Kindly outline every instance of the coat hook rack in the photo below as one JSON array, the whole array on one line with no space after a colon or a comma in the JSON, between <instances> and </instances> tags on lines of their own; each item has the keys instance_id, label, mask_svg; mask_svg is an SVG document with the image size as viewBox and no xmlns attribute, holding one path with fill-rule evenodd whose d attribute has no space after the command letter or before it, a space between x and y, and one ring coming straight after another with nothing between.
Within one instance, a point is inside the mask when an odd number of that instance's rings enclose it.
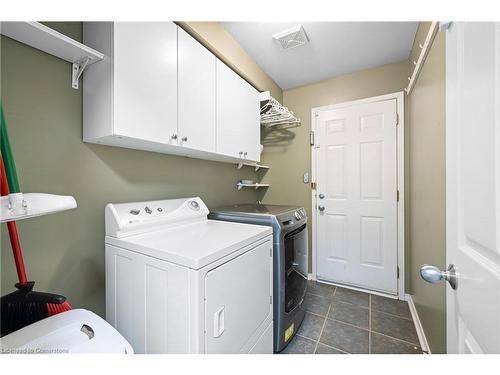
<instances>
[{"instance_id":1,"label":"coat hook rack","mask_svg":"<svg viewBox=\"0 0 500 375\"><path fill-rule=\"evenodd\" d=\"M438 30L438 22L432 22L429 29L425 40L423 44L419 44L420 49L421 49L419 57L416 62L414 61L415 67L410 77L408 77L409 83L405 91L408 96L411 92L419 75L426 58L429 52L431 46L434 40L436 34Z\"/></svg>"}]
</instances>

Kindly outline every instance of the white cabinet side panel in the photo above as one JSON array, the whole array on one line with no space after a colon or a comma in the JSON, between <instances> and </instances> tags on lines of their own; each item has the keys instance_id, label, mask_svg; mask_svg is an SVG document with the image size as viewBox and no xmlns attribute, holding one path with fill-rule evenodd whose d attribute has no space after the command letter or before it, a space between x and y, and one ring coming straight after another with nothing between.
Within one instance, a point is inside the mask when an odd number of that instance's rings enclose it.
<instances>
[{"instance_id":1,"label":"white cabinet side panel","mask_svg":"<svg viewBox=\"0 0 500 375\"><path fill-rule=\"evenodd\" d=\"M84 72L82 80L83 100L83 140L91 142L102 137L113 135L113 59L114 54L113 47L113 22L83 22L83 43L101 52L105 55L104 59L87 67Z\"/></svg>"}]
</instances>

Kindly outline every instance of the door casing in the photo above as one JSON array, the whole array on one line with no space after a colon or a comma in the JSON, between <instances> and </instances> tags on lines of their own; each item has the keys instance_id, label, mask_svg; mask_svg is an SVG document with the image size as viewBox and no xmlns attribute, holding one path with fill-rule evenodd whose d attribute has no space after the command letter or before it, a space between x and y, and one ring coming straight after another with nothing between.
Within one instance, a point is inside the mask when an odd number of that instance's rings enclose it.
<instances>
[{"instance_id":1,"label":"door casing","mask_svg":"<svg viewBox=\"0 0 500 375\"><path fill-rule=\"evenodd\" d=\"M405 96L403 91L393 93L351 101L330 105L312 108L311 113L311 131L317 134L316 116L318 112L335 109L343 108L355 105L378 102L387 100L396 99L397 105L398 122L397 129L397 188L399 192L399 200L397 206L397 262L399 270L398 287L398 298L401 300L406 300L405 287L405 212L404 167L405 163L404 136L405 121L404 102ZM317 280L316 270L317 238L316 230L317 226L316 218L317 212L317 191L311 188L312 210L312 273L310 276L312 280ZM316 149L314 145L311 145L311 169L312 181L316 182ZM371 292L377 294L384 295L383 293L375 292ZM386 296L394 298L394 296L388 295ZM356 289L360 290L360 288L351 288Z\"/></svg>"}]
</instances>

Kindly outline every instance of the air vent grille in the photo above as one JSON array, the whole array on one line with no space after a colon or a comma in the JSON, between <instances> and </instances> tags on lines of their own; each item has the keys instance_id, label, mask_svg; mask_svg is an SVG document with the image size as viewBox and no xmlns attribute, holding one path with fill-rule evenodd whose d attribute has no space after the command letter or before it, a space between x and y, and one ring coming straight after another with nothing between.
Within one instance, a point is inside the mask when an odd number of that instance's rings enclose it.
<instances>
[{"instance_id":1,"label":"air vent grille","mask_svg":"<svg viewBox=\"0 0 500 375\"><path fill-rule=\"evenodd\" d=\"M274 35L273 34L273 38L278 42L282 49L288 49L297 47L308 43L308 39L306 34L302 25L298 25L291 28L281 32Z\"/></svg>"}]
</instances>

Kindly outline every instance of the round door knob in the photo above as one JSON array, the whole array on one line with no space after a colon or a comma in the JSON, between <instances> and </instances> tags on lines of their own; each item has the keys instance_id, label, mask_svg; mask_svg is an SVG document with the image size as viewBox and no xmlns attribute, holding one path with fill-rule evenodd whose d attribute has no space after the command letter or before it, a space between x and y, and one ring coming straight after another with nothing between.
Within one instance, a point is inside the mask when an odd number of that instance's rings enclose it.
<instances>
[{"instance_id":1,"label":"round door knob","mask_svg":"<svg viewBox=\"0 0 500 375\"><path fill-rule=\"evenodd\" d=\"M325 195L321 193L320 192L319 197L320 199L324 199L325 197Z\"/></svg>"},{"instance_id":2,"label":"round door knob","mask_svg":"<svg viewBox=\"0 0 500 375\"><path fill-rule=\"evenodd\" d=\"M246 157L248 153L246 152L244 152L244 156Z\"/></svg>"},{"instance_id":3,"label":"round door knob","mask_svg":"<svg viewBox=\"0 0 500 375\"><path fill-rule=\"evenodd\" d=\"M177 134L173 134L171 137L171 139L176 140L178 138Z\"/></svg>"},{"instance_id":4,"label":"round door knob","mask_svg":"<svg viewBox=\"0 0 500 375\"><path fill-rule=\"evenodd\" d=\"M457 288L457 277L455 268L453 264L450 264L447 269L444 271L435 266L424 264L420 270L420 274L423 280L430 283L437 283L444 280L448 281L453 290Z\"/></svg>"},{"instance_id":5,"label":"round door knob","mask_svg":"<svg viewBox=\"0 0 500 375\"><path fill-rule=\"evenodd\" d=\"M187 142L188 141L188 137L185 136L180 139L184 142Z\"/></svg>"},{"instance_id":6,"label":"round door knob","mask_svg":"<svg viewBox=\"0 0 500 375\"><path fill-rule=\"evenodd\" d=\"M318 209L321 213L322 212L325 210L325 206L320 205L319 207L318 205Z\"/></svg>"}]
</instances>

